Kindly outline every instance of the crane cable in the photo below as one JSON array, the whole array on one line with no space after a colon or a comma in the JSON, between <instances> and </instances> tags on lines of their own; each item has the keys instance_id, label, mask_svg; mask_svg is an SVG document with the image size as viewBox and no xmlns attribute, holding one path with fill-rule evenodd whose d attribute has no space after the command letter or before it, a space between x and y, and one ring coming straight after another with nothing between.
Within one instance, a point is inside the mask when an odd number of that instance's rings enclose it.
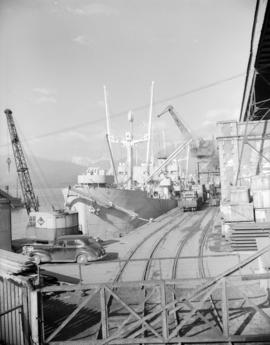
<instances>
[{"instance_id":1,"label":"crane cable","mask_svg":"<svg viewBox=\"0 0 270 345\"><path fill-rule=\"evenodd\" d=\"M23 131L21 131L20 124L19 126L18 121L16 121L16 127L19 134L19 137L23 139L24 145L23 149L24 149L26 158L28 162L28 166L30 162L30 164L29 168L32 167L31 171L31 175L36 177L40 183L40 185L44 187L39 189L39 193L43 200L44 200L46 205L50 205L51 203L52 198L50 197L50 193L48 193L49 187L48 183L37 160L34 155L32 150L28 142L24 136ZM34 188L34 190L36 197L38 197L36 192L38 191ZM43 201L42 204L43 206Z\"/></svg>"}]
</instances>

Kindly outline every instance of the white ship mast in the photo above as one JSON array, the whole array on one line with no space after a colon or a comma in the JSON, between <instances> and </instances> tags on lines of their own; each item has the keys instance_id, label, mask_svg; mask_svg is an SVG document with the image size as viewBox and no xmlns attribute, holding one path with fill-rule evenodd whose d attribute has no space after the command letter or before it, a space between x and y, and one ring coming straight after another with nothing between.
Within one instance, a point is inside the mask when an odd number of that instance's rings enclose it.
<instances>
[{"instance_id":1,"label":"white ship mast","mask_svg":"<svg viewBox=\"0 0 270 345\"><path fill-rule=\"evenodd\" d=\"M150 98L149 117L148 127L147 144L146 162L147 176L150 174L150 151L151 143L152 125L152 121L153 103L153 99L154 85L154 81L152 81L151 87Z\"/></svg>"},{"instance_id":2,"label":"white ship mast","mask_svg":"<svg viewBox=\"0 0 270 345\"><path fill-rule=\"evenodd\" d=\"M127 188L132 190L133 186L133 176L134 148L136 144L143 142L144 142L148 139L145 137L140 139L134 140L133 133L133 123L134 119L133 114L130 110L128 114L128 118L130 125L130 131L125 133L125 139L120 141L122 145L126 147L127 153L128 176L127 183Z\"/></svg>"},{"instance_id":3,"label":"white ship mast","mask_svg":"<svg viewBox=\"0 0 270 345\"><path fill-rule=\"evenodd\" d=\"M134 119L133 115L130 110L128 114L128 119L130 126L130 131L125 133L125 139L120 140L112 136L110 130L109 112L108 108L107 95L106 87L104 85L104 96L105 102L106 120L107 130L106 137L110 153L111 162L113 167L115 177L117 184L117 174L112 154L111 143L120 143L126 147L127 153L128 177L125 183L128 189L133 189L133 180L134 148L136 144L147 141L147 154L146 156L147 172L149 175L150 169L150 154L151 142L152 120L153 101L153 97L154 81L151 85L151 89L150 104L149 113L148 134L144 136L144 137L140 139L134 140L133 131L133 125Z\"/></svg>"},{"instance_id":4,"label":"white ship mast","mask_svg":"<svg viewBox=\"0 0 270 345\"><path fill-rule=\"evenodd\" d=\"M115 166L112 150L111 146L111 142L112 138L110 132L110 126L109 115L109 111L107 97L107 93L106 86L104 86L104 100L105 104L106 120L106 130L107 128L106 134L106 138L108 146L111 162L112 167L116 184L118 185L118 181L117 172Z\"/></svg>"}]
</instances>

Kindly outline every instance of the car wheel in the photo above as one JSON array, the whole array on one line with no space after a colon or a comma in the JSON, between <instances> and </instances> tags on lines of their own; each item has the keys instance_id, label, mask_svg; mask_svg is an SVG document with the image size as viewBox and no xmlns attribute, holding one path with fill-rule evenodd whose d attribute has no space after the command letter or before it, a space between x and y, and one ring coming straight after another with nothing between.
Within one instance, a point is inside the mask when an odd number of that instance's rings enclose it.
<instances>
[{"instance_id":1,"label":"car wheel","mask_svg":"<svg viewBox=\"0 0 270 345\"><path fill-rule=\"evenodd\" d=\"M32 258L35 264L38 265L41 263L41 259L39 255L34 255Z\"/></svg>"},{"instance_id":2,"label":"car wheel","mask_svg":"<svg viewBox=\"0 0 270 345\"><path fill-rule=\"evenodd\" d=\"M78 256L77 259L77 263L80 264L86 264L88 260L87 261L87 256L83 254L82 254Z\"/></svg>"}]
</instances>

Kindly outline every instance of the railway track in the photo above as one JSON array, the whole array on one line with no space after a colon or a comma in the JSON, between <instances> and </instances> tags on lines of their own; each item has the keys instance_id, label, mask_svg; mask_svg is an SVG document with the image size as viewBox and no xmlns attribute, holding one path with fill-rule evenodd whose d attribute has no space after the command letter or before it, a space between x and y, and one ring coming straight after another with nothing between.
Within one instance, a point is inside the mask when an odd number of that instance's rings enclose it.
<instances>
[{"instance_id":1,"label":"railway track","mask_svg":"<svg viewBox=\"0 0 270 345\"><path fill-rule=\"evenodd\" d=\"M160 226L146 236L133 247L122 266L118 271L113 282L116 283L124 279L125 273L130 270L135 272L132 260L137 256L142 256L148 247L148 256L145 264L141 264L145 261L137 261L137 264L141 271L137 279L144 281L152 279L151 274L154 276L155 267L157 269L153 263L157 262L156 258L162 244L165 242L169 235L178 230L180 226L184 224L186 220L190 217L190 213L182 214L181 219L174 219L176 213L172 213L168 221L162 222ZM209 213L211 209L208 209L200 214L196 213L195 215L199 216L195 223L190 227L190 231L178 241L174 250L175 254L173 260L171 257L172 264L171 279L177 279L177 268L181 255L186 244L194 235L198 233L202 219ZM139 313L145 316L157 306L160 304L160 296L159 291L151 291L144 288L143 293L144 294ZM207 235L211 226L206 226L202 230L202 234L200 238L200 243L198 256L199 264L198 262L200 275L204 273L203 260L203 253L205 244L207 239ZM107 303L107 308L108 312L116 308L112 304L112 298L110 297ZM176 326L179 322L177 313L170 316ZM101 333L101 323L96 337L100 339ZM119 319L119 323L124 322L126 325L130 319L129 316L125 321ZM175 298L174 294L172 297Z\"/></svg>"},{"instance_id":2,"label":"railway track","mask_svg":"<svg viewBox=\"0 0 270 345\"><path fill-rule=\"evenodd\" d=\"M201 216L191 228L193 229L188 232L186 236L185 236L178 242L174 260L173 259L172 275L171 277L174 281L177 277L177 268L178 264L181 254L187 243L194 235L198 233L198 228L200 228L201 219L207 215L211 211L207 210L207 212L202 214ZM159 291L150 290L144 289L144 295L143 304L141 312L145 318L149 312L153 312L155 308L159 308L161 295ZM171 232L176 229L173 228L165 234L156 244L153 248L146 266L142 281L143 280L149 280L151 267L154 256L157 252L160 246L163 241ZM211 221L211 225L204 228L202 232L202 240L200 241L199 254L199 261L202 262L200 259L201 255L203 255L203 251L207 238L208 233L211 228L212 223ZM170 320L170 324L176 327L180 321L177 312L174 312L169 315ZM172 301L174 301L176 297L174 288L172 294ZM153 327L158 321L157 320L151 323Z\"/></svg>"},{"instance_id":3,"label":"railway track","mask_svg":"<svg viewBox=\"0 0 270 345\"><path fill-rule=\"evenodd\" d=\"M212 230L213 226L214 226L217 214L217 212L212 219L209 225L209 227L205 227L205 228L202 232L201 239L200 237L200 242L198 254L198 270L200 278L205 278L206 276L205 268L204 263L204 251L207 240L208 239L209 231Z\"/></svg>"},{"instance_id":4,"label":"railway track","mask_svg":"<svg viewBox=\"0 0 270 345\"><path fill-rule=\"evenodd\" d=\"M131 263L132 259L142 246L146 244L148 240L152 238L164 230L165 227L169 227L169 229L164 231L164 232L154 245L154 247L149 247L153 249L152 250L149 256L149 258L146 264L145 272L143 273L142 280L148 280L144 278L146 278L148 274L149 268L153 259L153 257L158 248L160 244L168 235L170 233L176 229L187 219L187 215L182 214L184 215L180 221L181 222L171 219L167 222L165 224L161 224L157 229L149 234L140 241L132 250L129 254L124 263L117 273L115 278L114 281L115 283L120 281L122 276L123 276L124 271L127 269L129 264ZM172 215L171 218L173 218Z\"/></svg>"},{"instance_id":5,"label":"railway track","mask_svg":"<svg viewBox=\"0 0 270 345\"><path fill-rule=\"evenodd\" d=\"M140 241L136 245L131 251L125 261L121 268L118 271L113 281L115 283L119 282L120 280L135 254L139 249L147 241L158 234L164 230L164 227L169 227L169 230L165 231L165 234L172 231L172 226L174 230L178 225L179 227L179 220L176 221L175 218L176 213L180 212L179 208L177 208L170 216L168 221L164 222L163 221L163 216L161 220L160 218L161 225L156 229L150 233ZM98 340L101 336L102 332L102 328L101 321L99 324L98 331L96 334L96 337ZM113 299L111 295L108 300L106 308L107 308L109 314L109 311L112 305L112 301ZM160 239L163 239L162 235ZM128 319L125 321L128 322Z\"/></svg>"}]
</instances>

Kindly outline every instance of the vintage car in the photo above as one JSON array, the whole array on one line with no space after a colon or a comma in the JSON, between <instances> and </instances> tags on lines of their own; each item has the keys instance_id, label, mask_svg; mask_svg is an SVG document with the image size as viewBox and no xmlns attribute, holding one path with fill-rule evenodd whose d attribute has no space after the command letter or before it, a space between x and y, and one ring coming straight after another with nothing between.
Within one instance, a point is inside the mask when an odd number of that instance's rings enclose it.
<instances>
[{"instance_id":1,"label":"vintage car","mask_svg":"<svg viewBox=\"0 0 270 345\"><path fill-rule=\"evenodd\" d=\"M52 243L44 243L36 242L24 245L22 249L22 254L29 256L36 264L40 264L42 262L76 262L80 264L86 264L87 262L99 260L103 258L106 254L105 250L100 243L99 243L93 238L88 236L82 235L66 235L64 236L60 236Z\"/></svg>"}]
</instances>

